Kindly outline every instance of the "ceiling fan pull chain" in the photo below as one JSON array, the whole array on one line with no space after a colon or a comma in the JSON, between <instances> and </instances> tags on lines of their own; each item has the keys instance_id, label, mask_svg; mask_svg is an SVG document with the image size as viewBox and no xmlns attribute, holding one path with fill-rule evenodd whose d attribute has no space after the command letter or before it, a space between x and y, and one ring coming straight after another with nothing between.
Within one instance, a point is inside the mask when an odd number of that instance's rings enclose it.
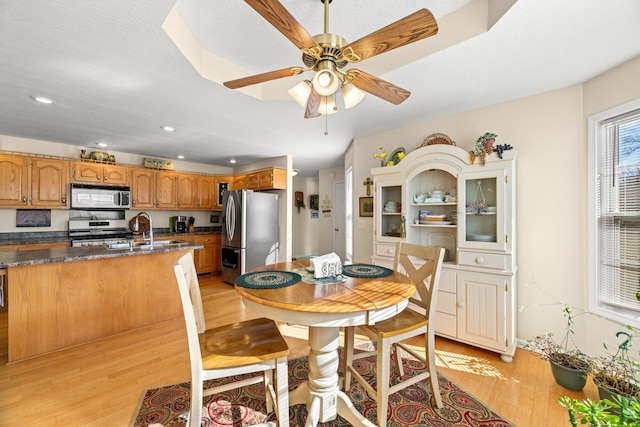
<instances>
[{"instance_id":1,"label":"ceiling fan pull chain","mask_svg":"<svg viewBox=\"0 0 640 427\"><path fill-rule=\"evenodd\" d=\"M325 114L325 130L324 135L327 136L328 136L328 114Z\"/></svg>"}]
</instances>

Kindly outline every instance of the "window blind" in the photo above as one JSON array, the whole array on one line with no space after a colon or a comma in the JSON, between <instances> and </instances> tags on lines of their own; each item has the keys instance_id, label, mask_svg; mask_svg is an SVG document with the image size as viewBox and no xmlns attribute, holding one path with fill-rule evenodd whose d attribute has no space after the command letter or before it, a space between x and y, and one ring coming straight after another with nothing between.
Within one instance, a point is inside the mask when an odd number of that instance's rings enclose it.
<instances>
[{"instance_id":1,"label":"window blind","mask_svg":"<svg viewBox=\"0 0 640 427\"><path fill-rule=\"evenodd\" d=\"M640 109L629 112L600 122L598 141L598 177L596 187L596 214L598 225L598 260L599 264L598 293L599 305L621 314L637 317L640 313Z\"/></svg>"}]
</instances>

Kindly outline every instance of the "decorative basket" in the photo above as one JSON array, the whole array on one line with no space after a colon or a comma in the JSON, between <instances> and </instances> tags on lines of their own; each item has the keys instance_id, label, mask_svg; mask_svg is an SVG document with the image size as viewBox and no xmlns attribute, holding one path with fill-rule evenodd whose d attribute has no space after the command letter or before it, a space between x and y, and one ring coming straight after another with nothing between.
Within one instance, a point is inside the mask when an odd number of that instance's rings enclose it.
<instances>
[{"instance_id":1,"label":"decorative basket","mask_svg":"<svg viewBox=\"0 0 640 427\"><path fill-rule=\"evenodd\" d=\"M426 137L423 142L418 148L430 145L440 144L451 145L456 146L455 142L451 140L452 139L445 134L441 133L435 133Z\"/></svg>"}]
</instances>

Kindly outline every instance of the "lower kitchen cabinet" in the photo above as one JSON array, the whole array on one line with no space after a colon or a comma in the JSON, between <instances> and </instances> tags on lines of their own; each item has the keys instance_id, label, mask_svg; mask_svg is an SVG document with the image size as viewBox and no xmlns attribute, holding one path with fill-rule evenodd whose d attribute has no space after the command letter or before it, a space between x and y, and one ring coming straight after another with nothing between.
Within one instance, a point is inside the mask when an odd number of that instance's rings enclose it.
<instances>
[{"instance_id":1,"label":"lower kitchen cabinet","mask_svg":"<svg viewBox=\"0 0 640 427\"><path fill-rule=\"evenodd\" d=\"M194 250L194 262L197 274L202 274L219 272L221 269L221 234L207 234L203 235L176 235L169 237L161 237L156 240L184 240L195 243L202 244L204 248Z\"/></svg>"}]
</instances>

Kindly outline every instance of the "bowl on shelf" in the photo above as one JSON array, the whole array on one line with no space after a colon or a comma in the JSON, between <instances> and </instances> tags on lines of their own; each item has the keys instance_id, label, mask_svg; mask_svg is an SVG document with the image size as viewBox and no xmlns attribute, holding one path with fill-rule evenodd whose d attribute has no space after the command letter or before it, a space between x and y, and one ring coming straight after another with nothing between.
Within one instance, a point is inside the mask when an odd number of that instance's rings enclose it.
<instances>
[{"instance_id":1,"label":"bowl on shelf","mask_svg":"<svg viewBox=\"0 0 640 427\"><path fill-rule=\"evenodd\" d=\"M468 239L469 241L486 242L496 242L496 235L494 234L469 234Z\"/></svg>"}]
</instances>

